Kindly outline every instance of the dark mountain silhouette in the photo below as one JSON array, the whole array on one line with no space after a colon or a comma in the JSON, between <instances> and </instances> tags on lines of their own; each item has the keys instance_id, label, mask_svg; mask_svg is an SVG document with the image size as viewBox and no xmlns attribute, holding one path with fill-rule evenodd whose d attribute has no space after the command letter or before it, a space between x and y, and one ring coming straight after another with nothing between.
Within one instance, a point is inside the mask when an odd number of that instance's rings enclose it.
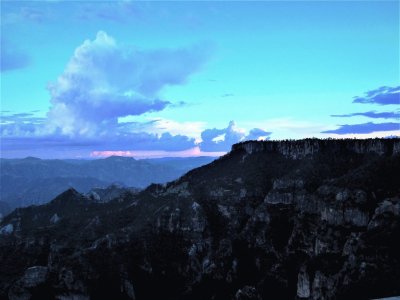
<instances>
[{"instance_id":1,"label":"dark mountain silhouette","mask_svg":"<svg viewBox=\"0 0 400 300\"><path fill-rule=\"evenodd\" d=\"M16 209L0 223L0 296L10 298L111 299L372 299L400 294L400 188L398 175L400 168L400 139L334 140L307 139L296 141L246 142L234 145L230 153L209 164L193 170L176 180L164 185L154 184L139 193L133 191L116 195L115 199L101 203L72 189L65 192L46 205Z\"/></svg>"},{"instance_id":2,"label":"dark mountain silhouette","mask_svg":"<svg viewBox=\"0 0 400 300\"><path fill-rule=\"evenodd\" d=\"M23 159L0 159L1 174L0 183L0 201L5 202L9 207L13 208L36 204L46 203L69 188L73 188L82 193L87 193L93 188L104 188L114 183L128 187L143 188L152 183L164 183L178 178L191 169L210 162L215 158L201 157L174 159L157 159L137 160L127 157L118 157L114 156L105 159L87 160L43 160L38 158L30 157ZM0 213L5 214L10 211L1 207Z\"/></svg>"}]
</instances>

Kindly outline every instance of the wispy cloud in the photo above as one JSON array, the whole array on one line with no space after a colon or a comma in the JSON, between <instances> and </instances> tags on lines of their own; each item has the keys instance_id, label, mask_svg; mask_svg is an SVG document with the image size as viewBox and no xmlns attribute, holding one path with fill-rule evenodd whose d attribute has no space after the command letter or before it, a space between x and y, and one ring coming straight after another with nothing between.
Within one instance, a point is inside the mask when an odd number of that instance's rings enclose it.
<instances>
[{"instance_id":1,"label":"wispy cloud","mask_svg":"<svg viewBox=\"0 0 400 300\"><path fill-rule=\"evenodd\" d=\"M341 135L350 134L365 134L377 132L388 131L395 131L400 130L400 123L395 123L391 122L385 123L379 123L367 122L369 123L355 124L347 124L341 125L336 129L323 131L320 133L333 134L337 134Z\"/></svg>"},{"instance_id":2,"label":"wispy cloud","mask_svg":"<svg viewBox=\"0 0 400 300\"><path fill-rule=\"evenodd\" d=\"M394 87L390 87L384 86L377 89L369 91L365 93L365 96L361 97L354 97L353 102L354 103L365 103L385 105L396 104L400 104L400 86Z\"/></svg>"},{"instance_id":3,"label":"wispy cloud","mask_svg":"<svg viewBox=\"0 0 400 300\"><path fill-rule=\"evenodd\" d=\"M37 117L35 117L35 113L40 112L36 110L37 111L34 111L26 113L13 113L13 114L9 111L2 111L0 115L1 120L0 121L1 122L10 121L14 122L19 121L26 121L30 122L33 120L45 120L45 118Z\"/></svg>"},{"instance_id":4,"label":"wispy cloud","mask_svg":"<svg viewBox=\"0 0 400 300\"><path fill-rule=\"evenodd\" d=\"M376 119L394 119L398 122L393 122L375 123L371 122L358 124L348 124L338 125L338 128L322 131L320 132L324 134L336 134L340 135L355 134L370 134L378 132L396 131L400 131L400 121L399 123L400 113L397 109L392 111L380 112L373 111L331 115L331 117L350 117L361 116ZM384 86L379 88L366 92L364 97L354 97L353 103L373 104L382 105L400 105L400 86L396 87L390 87Z\"/></svg>"},{"instance_id":5,"label":"wispy cloud","mask_svg":"<svg viewBox=\"0 0 400 300\"><path fill-rule=\"evenodd\" d=\"M53 19L54 11L42 1L2 1L2 25L12 25L23 22L28 22L31 24L40 24L48 20Z\"/></svg>"},{"instance_id":6,"label":"wispy cloud","mask_svg":"<svg viewBox=\"0 0 400 300\"><path fill-rule=\"evenodd\" d=\"M331 115L331 117L347 117L362 116L370 118L374 118L393 119L399 119L400 117L400 112L385 112L367 111L369 112L353 113L347 114Z\"/></svg>"}]
</instances>

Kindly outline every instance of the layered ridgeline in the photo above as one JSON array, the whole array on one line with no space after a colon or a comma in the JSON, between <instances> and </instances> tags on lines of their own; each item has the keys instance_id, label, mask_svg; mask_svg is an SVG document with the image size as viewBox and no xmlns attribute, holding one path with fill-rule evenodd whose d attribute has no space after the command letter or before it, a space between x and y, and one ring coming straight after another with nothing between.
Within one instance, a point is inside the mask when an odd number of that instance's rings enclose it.
<instances>
[{"instance_id":1,"label":"layered ridgeline","mask_svg":"<svg viewBox=\"0 0 400 300\"><path fill-rule=\"evenodd\" d=\"M68 188L73 188L83 193L87 193L93 188L104 188L112 184L116 184L128 187L144 188L152 183L164 183L178 178L185 173L190 170L210 162L214 159L209 157L175 158L136 160L129 157L120 157L114 156L105 159L85 160L44 160L32 157L21 159L0 159L1 176L0 181L0 214L4 215L13 208L36 204L46 203Z\"/></svg>"},{"instance_id":2,"label":"layered ridgeline","mask_svg":"<svg viewBox=\"0 0 400 300\"><path fill-rule=\"evenodd\" d=\"M207 165L191 171L177 180L164 185L152 185L140 193L124 193L104 204L70 189L48 204L15 210L0 223L0 296L12 299L154 299L366 299L400 295L400 191L399 177L400 165L400 139L334 140L307 139L298 141L285 141L247 142L234 145L230 153Z\"/></svg>"}]
</instances>

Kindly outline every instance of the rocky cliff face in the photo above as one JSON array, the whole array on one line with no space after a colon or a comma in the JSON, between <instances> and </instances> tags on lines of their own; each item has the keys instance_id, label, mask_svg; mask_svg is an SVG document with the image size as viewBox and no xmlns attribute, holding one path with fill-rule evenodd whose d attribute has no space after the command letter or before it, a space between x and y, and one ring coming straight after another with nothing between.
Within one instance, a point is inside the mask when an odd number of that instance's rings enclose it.
<instances>
[{"instance_id":1,"label":"rocky cliff face","mask_svg":"<svg viewBox=\"0 0 400 300\"><path fill-rule=\"evenodd\" d=\"M400 294L400 247L397 240L400 235L400 189L398 173L400 169L399 140L325 140L309 139L298 141L268 142L248 142L235 145L229 154L206 166L193 170L174 182L163 185L152 185L138 194L120 194L113 200L101 204L70 189L47 205L20 209L5 217L0 226L0 294L11 299L43 297L61 299L103 299L108 296L117 299L243 299L369 299Z\"/></svg>"},{"instance_id":2,"label":"rocky cliff face","mask_svg":"<svg viewBox=\"0 0 400 300\"><path fill-rule=\"evenodd\" d=\"M400 142L396 139L382 140L384 139L371 139L367 140L349 139L336 140L330 139L325 140L311 139L305 139L303 140L265 141L248 141L233 145L232 150L235 151L244 150L246 153L251 154L255 152L262 152L266 153L271 152L279 153L286 156L294 159L298 159L314 155L320 152L326 152L328 147L333 152L342 152L346 151L360 154L371 153L375 153L381 155L397 155L400 151Z\"/></svg>"}]
</instances>

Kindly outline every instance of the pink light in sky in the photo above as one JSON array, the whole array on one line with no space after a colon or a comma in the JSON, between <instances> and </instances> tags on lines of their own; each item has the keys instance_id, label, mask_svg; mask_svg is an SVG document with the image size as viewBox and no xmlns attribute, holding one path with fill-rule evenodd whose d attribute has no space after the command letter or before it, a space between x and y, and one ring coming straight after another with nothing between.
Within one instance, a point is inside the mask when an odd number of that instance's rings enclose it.
<instances>
[{"instance_id":1,"label":"pink light in sky","mask_svg":"<svg viewBox=\"0 0 400 300\"><path fill-rule=\"evenodd\" d=\"M226 152L205 152L201 151L199 147L195 147L193 148L181 151L165 151L161 150L157 151L91 151L90 156L95 158L100 157L118 156L133 157L139 159L151 158L174 157L191 157L204 156L217 157L226 154Z\"/></svg>"}]
</instances>

